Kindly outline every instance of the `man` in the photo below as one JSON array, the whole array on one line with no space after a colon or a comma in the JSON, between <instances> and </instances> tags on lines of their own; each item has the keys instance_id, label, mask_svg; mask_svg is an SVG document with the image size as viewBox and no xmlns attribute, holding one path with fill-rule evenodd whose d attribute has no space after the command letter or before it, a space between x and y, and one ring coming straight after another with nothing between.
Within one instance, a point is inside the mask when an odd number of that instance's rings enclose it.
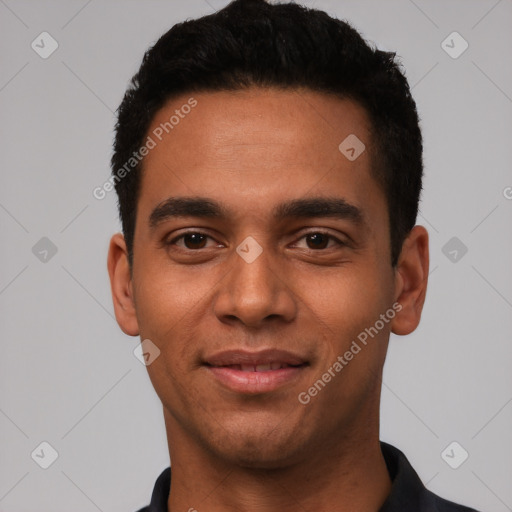
<instances>
[{"instance_id":1,"label":"man","mask_svg":"<svg viewBox=\"0 0 512 512\"><path fill-rule=\"evenodd\" d=\"M149 376L162 402L172 468L167 468L157 480L148 511L381 511L470 511L427 492L402 452L379 441L379 407L382 373L390 332L405 336L417 327L425 298L428 273L428 233L415 223L422 179L422 143L415 104L393 54L371 49L353 28L320 12L293 4L271 5L262 0L236 0L218 13L176 25L149 50L120 107L112 165L124 235L112 236L108 264L117 321L126 334L142 337Z\"/></svg>"}]
</instances>

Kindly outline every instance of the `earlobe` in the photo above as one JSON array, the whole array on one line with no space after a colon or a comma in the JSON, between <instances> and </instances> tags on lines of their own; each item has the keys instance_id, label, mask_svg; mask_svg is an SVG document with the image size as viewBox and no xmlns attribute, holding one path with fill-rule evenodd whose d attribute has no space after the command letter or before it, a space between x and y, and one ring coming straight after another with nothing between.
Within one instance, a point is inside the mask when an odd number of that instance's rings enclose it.
<instances>
[{"instance_id":1,"label":"earlobe","mask_svg":"<svg viewBox=\"0 0 512 512\"><path fill-rule=\"evenodd\" d=\"M133 296L132 280L130 270L127 247L123 236L120 232L112 236L110 243L107 263L110 280L112 297L116 319L123 332L132 336L137 336L139 332Z\"/></svg>"},{"instance_id":2,"label":"earlobe","mask_svg":"<svg viewBox=\"0 0 512 512\"><path fill-rule=\"evenodd\" d=\"M428 233L423 226L415 226L411 231L404 242L398 263L395 272L395 300L402 306L392 322L391 327L392 332L399 335L405 335L414 331L419 323L425 299L428 279L429 265Z\"/></svg>"}]
</instances>

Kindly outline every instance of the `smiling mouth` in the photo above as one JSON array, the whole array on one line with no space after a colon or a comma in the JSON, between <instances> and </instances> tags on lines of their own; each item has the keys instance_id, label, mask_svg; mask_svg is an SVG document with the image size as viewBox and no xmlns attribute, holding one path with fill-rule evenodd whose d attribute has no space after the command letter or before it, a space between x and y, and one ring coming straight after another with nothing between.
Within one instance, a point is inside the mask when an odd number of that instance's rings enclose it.
<instances>
[{"instance_id":1,"label":"smiling mouth","mask_svg":"<svg viewBox=\"0 0 512 512\"><path fill-rule=\"evenodd\" d=\"M268 348L263 350L251 351L244 349L232 349L205 356L202 362L209 375L217 385L234 393L244 395L264 394L276 391L281 388L291 386L297 383L299 379L304 378L305 370L310 364L303 355L276 348Z\"/></svg>"},{"instance_id":2,"label":"smiling mouth","mask_svg":"<svg viewBox=\"0 0 512 512\"><path fill-rule=\"evenodd\" d=\"M271 362L273 363L257 364L236 364L216 366L217 365L208 365L217 368L227 368L244 372L265 372L283 369L286 368L295 368L299 367L304 366L304 364L294 365L278 362Z\"/></svg>"},{"instance_id":3,"label":"smiling mouth","mask_svg":"<svg viewBox=\"0 0 512 512\"><path fill-rule=\"evenodd\" d=\"M305 369L310 365L302 356L285 351L273 349L256 352L250 352L242 350L225 351L208 357L203 361L203 365L214 380L224 388L241 395L269 393L275 391L284 386L289 386L303 378Z\"/></svg>"}]
</instances>

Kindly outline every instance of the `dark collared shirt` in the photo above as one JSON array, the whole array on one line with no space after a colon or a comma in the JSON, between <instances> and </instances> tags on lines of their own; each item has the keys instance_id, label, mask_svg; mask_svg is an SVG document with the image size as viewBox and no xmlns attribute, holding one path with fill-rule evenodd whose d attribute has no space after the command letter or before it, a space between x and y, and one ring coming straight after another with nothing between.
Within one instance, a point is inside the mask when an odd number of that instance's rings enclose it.
<instances>
[{"instance_id":1,"label":"dark collared shirt","mask_svg":"<svg viewBox=\"0 0 512 512\"><path fill-rule=\"evenodd\" d=\"M392 482L392 488L390 494L381 508L379 512L476 512L475 510L446 500L437 496L425 488L418 476L403 453L389 444L381 442L381 447ZM162 472L155 483L150 505L137 512L168 512L167 505L170 490L171 474L170 466Z\"/></svg>"}]
</instances>

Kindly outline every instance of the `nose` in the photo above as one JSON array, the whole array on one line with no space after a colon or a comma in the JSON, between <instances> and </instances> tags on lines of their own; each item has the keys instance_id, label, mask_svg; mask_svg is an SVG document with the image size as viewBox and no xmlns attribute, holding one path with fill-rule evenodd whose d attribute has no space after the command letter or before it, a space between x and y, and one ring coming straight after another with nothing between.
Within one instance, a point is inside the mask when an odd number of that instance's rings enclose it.
<instances>
[{"instance_id":1,"label":"nose","mask_svg":"<svg viewBox=\"0 0 512 512\"><path fill-rule=\"evenodd\" d=\"M224 323L233 323L240 322L247 327L258 328L270 322L278 322L289 323L295 318L297 311L297 303L292 290L286 281L285 272L279 265L278 257L272 257L269 251L264 250L255 260L250 262L245 260L237 253L233 252L233 266L221 283L214 301L214 311L218 319Z\"/></svg>"}]
</instances>

